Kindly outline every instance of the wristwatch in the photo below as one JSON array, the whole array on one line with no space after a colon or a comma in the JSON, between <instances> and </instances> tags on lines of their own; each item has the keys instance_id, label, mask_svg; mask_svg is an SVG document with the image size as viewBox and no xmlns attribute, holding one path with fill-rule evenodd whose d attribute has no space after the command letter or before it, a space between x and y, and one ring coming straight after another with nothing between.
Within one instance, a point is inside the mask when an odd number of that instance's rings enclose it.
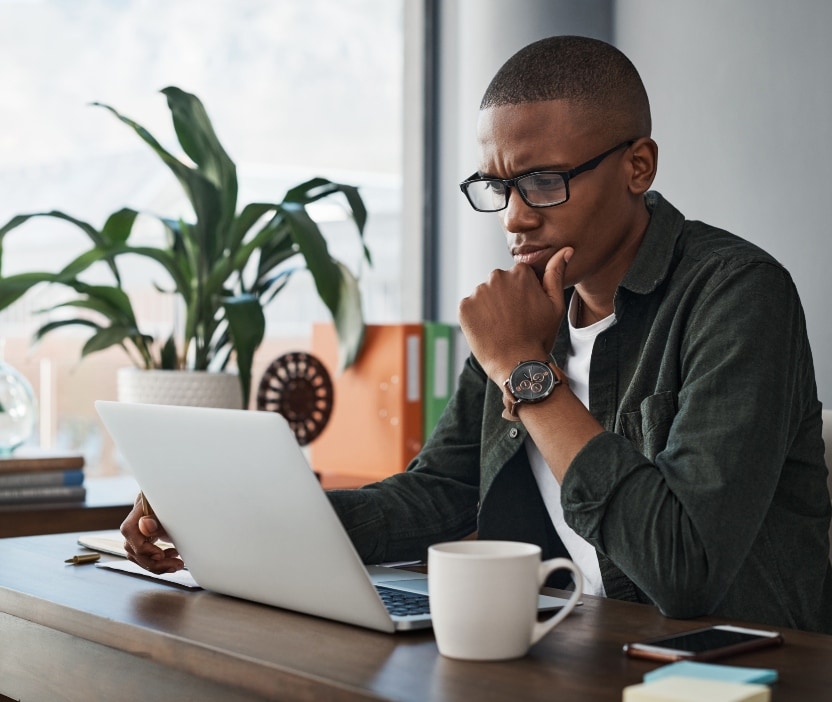
<instances>
[{"instance_id":1,"label":"wristwatch","mask_svg":"<svg viewBox=\"0 0 832 702\"><path fill-rule=\"evenodd\" d=\"M509 412L516 417L516 410L518 405L522 403L539 403L551 395L555 387L562 383L555 371L555 364L550 361L528 360L519 363L504 382L504 386L514 399Z\"/></svg>"}]
</instances>

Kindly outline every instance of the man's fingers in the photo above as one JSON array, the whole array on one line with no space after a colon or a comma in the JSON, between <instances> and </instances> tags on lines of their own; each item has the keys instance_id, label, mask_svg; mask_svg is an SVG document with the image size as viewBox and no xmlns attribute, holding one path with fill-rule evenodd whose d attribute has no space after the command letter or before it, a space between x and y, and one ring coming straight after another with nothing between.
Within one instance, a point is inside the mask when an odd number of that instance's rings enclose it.
<instances>
[{"instance_id":1,"label":"man's fingers","mask_svg":"<svg viewBox=\"0 0 832 702\"><path fill-rule=\"evenodd\" d=\"M136 563L145 569L157 574L172 573L182 569L184 565L175 548L162 549L154 544L146 541L139 546L126 541L125 548L128 559Z\"/></svg>"},{"instance_id":2,"label":"man's fingers","mask_svg":"<svg viewBox=\"0 0 832 702\"><path fill-rule=\"evenodd\" d=\"M549 297L555 300L563 300L563 291L565 287L565 274L568 263L575 250L570 247L565 247L554 254L549 260L546 266L542 282L544 289Z\"/></svg>"},{"instance_id":3,"label":"man's fingers","mask_svg":"<svg viewBox=\"0 0 832 702\"><path fill-rule=\"evenodd\" d=\"M155 543L160 539L168 539L167 535L154 516L145 516L142 503L137 499L136 503L130 513L121 525L121 532L125 540L124 547L128 559L146 569L156 574L169 573L182 569L184 565L175 548L162 549Z\"/></svg>"}]
</instances>

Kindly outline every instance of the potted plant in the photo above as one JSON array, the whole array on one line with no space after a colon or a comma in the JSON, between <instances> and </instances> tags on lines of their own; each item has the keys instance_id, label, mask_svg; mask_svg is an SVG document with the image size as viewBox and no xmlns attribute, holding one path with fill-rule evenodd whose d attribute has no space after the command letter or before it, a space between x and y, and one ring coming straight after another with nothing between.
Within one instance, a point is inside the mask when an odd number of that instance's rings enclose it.
<instances>
[{"instance_id":1,"label":"potted plant","mask_svg":"<svg viewBox=\"0 0 832 702\"><path fill-rule=\"evenodd\" d=\"M0 311L42 283L70 287L78 297L43 310L49 312L65 306L82 313L77 316L45 322L35 333L35 340L58 328L73 325L93 330L82 350L82 357L115 345L123 346L136 366L148 369L223 370L233 356L237 368L244 406L248 404L253 356L265 333L264 309L300 267L286 262L300 256L313 277L318 294L331 313L339 337L342 368L351 364L360 352L364 329L358 281L348 268L330 255L324 236L305 208L308 204L339 193L358 230L364 258L370 263L370 254L363 242L366 210L356 187L317 178L291 188L280 203L249 203L237 211L237 169L219 141L200 99L173 86L160 91L166 96L178 142L190 163L168 152L145 128L109 106L98 103L130 127L159 157L177 178L192 207L192 218L173 218L150 214L163 225L167 241L159 247L134 245L130 237L140 212L126 207L110 215L100 229L58 210L17 215L0 229ZM31 272L2 277L2 238L34 217L52 217L72 223L85 233L93 245L58 272ZM119 264L127 254L153 259L167 271L170 281L156 288L179 299L184 317L183 333L157 340L140 329L129 297L122 288ZM86 283L83 276L93 264L109 269L112 285Z\"/></svg>"}]
</instances>

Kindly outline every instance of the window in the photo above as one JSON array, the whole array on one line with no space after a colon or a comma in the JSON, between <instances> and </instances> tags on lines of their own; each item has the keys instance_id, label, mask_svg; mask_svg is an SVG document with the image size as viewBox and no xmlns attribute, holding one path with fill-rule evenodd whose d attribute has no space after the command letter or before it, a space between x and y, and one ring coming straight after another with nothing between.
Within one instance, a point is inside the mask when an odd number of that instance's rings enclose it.
<instances>
[{"instance_id":1,"label":"window","mask_svg":"<svg viewBox=\"0 0 832 702\"><path fill-rule=\"evenodd\" d=\"M16 214L58 209L99 226L110 213L123 206L176 216L185 204L171 175L125 125L89 102L105 102L145 126L170 149L177 148L162 88L172 84L200 96L223 144L238 167L241 204L255 200L278 201L289 186L316 175L360 186L370 214L366 238L376 265L361 270L365 313L370 323L402 320L402 244L403 0L175 0L0 0L0 82L5 92L0 109L0 223ZM36 315L58 291L37 291L0 315L5 360L24 372L39 393L41 409L41 444L84 450L90 474L116 472L111 449L104 440L91 401L115 396L115 370L129 361L117 348L79 361L84 334L60 329L32 350L30 335L43 318ZM87 243L74 227L38 218L11 233L3 242L2 273L58 269ZM268 309L268 338L259 352L253 378L286 347L305 344L312 320L328 318L308 279L298 276ZM147 296L141 323L167 325L172 314L152 292L153 272L137 267L130 276L131 296ZM357 267L360 257L352 231L341 238L337 218L324 225L335 256Z\"/></svg>"}]
</instances>

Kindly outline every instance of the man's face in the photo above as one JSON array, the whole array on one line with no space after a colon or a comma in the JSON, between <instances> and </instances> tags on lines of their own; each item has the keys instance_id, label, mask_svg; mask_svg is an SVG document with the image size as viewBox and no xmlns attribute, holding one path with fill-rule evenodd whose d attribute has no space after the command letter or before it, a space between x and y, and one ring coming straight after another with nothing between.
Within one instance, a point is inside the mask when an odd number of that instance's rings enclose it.
<instances>
[{"instance_id":1,"label":"man's face","mask_svg":"<svg viewBox=\"0 0 832 702\"><path fill-rule=\"evenodd\" d=\"M567 285L585 282L607 273L621 277L615 263L631 236L641 236L643 229L634 233L632 223L633 196L628 187L627 148L608 155L595 169L581 173L569 182L569 201L547 209L527 206L513 187L507 208L498 213L506 233L508 246L516 262L528 263L541 278L547 261L558 250L566 246L575 248L567 270ZM579 165L616 145L617 141L600 133L569 103L560 100L488 108L480 113L478 133L481 150L480 174L505 179L540 170L566 171ZM620 135L622 139L637 135Z\"/></svg>"}]
</instances>

